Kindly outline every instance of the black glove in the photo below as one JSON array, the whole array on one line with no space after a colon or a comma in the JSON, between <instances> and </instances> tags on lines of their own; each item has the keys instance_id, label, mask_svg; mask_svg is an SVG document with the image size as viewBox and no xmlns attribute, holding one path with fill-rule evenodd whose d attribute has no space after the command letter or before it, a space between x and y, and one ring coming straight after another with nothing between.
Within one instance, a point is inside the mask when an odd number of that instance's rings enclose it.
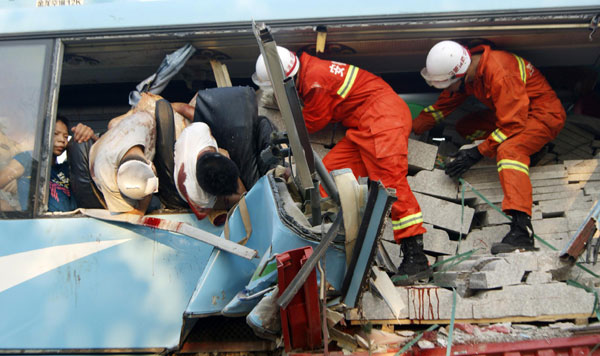
<instances>
[{"instance_id":1,"label":"black glove","mask_svg":"<svg viewBox=\"0 0 600 356\"><path fill-rule=\"evenodd\" d=\"M476 145L475 147L467 149L460 150L454 155L455 159L451 162L447 164L445 169L445 173L451 177L459 177L463 174L472 166L480 160L483 156L478 149Z\"/></svg>"}]
</instances>

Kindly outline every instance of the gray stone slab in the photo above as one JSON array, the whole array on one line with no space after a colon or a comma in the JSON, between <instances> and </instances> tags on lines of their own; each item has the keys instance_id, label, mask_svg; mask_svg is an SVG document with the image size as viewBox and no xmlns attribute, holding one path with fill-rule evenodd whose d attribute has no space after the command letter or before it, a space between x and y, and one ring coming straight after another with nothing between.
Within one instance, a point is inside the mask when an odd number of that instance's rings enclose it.
<instances>
[{"instance_id":1,"label":"gray stone slab","mask_svg":"<svg viewBox=\"0 0 600 356\"><path fill-rule=\"evenodd\" d=\"M565 162L566 166L568 163L567 170L569 174L575 174L596 173L600 173L600 159L588 159L590 160L570 161Z\"/></svg>"},{"instance_id":2,"label":"gray stone slab","mask_svg":"<svg viewBox=\"0 0 600 356\"><path fill-rule=\"evenodd\" d=\"M576 190L574 191L562 191L550 193L534 194L533 194L532 198L534 202L537 202L547 200L563 199L576 197L580 195L581 190Z\"/></svg>"},{"instance_id":3,"label":"gray stone slab","mask_svg":"<svg viewBox=\"0 0 600 356\"><path fill-rule=\"evenodd\" d=\"M590 209L593 204L590 198L583 196L583 192L580 193L582 194L575 197L564 199L548 200L539 202L539 206L541 207L543 216L556 216L557 214L561 215L565 212L571 210Z\"/></svg>"},{"instance_id":4,"label":"gray stone slab","mask_svg":"<svg viewBox=\"0 0 600 356\"><path fill-rule=\"evenodd\" d=\"M479 272L472 273L469 278L469 289L493 289L506 286L520 284L525 271L521 269L519 265L511 264L505 259L496 259L488 263L481 267Z\"/></svg>"},{"instance_id":5,"label":"gray stone slab","mask_svg":"<svg viewBox=\"0 0 600 356\"><path fill-rule=\"evenodd\" d=\"M574 117L569 115L569 120L566 122L564 127L562 131L560 132L565 131L570 132L574 134L578 137L585 138L583 139L589 140L593 140L595 136L594 133L588 130L585 130L577 125L576 125L570 121L574 120L578 120ZM600 120L596 119L596 123L600 123ZM597 125L596 128L597 130Z\"/></svg>"},{"instance_id":6,"label":"gray stone slab","mask_svg":"<svg viewBox=\"0 0 600 356\"><path fill-rule=\"evenodd\" d=\"M554 218L547 218L540 220L536 221L532 221L532 225L535 233L539 235L548 234L554 234L563 232L567 232L569 231L567 223L567 219L563 217L558 217Z\"/></svg>"},{"instance_id":7,"label":"gray stone slab","mask_svg":"<svg viewBox=\"0 0 600 356\"><path fill-rule=\"evenodd\" d=\"M458 243L449 239L448 233L444 230L436 229L431 225L425 224L425 227L427 230L423 237L423 247L426 252L437 254L454 255L456 251Z\"/></svg>"},{"instance_id":8,"label":"gray stone slab","mask_svg":"<svg viewBox=\"0 0 600 356\"><path fill-rule=\"evenodd\" d=\"M486 205L481 207L485 213L482 219L482 224L485 226L489 226L510 223L510 220L502 214L488 205ZM532 215L531 217L532 221L538 220L542 220L542 213L541 208L537 205L532 205ZM481 212L477 209L476 207L476 212Z\"/></svg>"},{"instance_id":9,"label":"gray stone slab","mask_svg":"<svg viewBox=\"0 0 600 356\"><path fill-rule=\"evenodd\" d=\"M408 295L409 318L413 320L437 320L441 319L446 320L451 318L452 308L453 292L449 290L435 286L420 286L418 287L407 287ZM456 299L455 318L460 319L469 319L473 318L472 307L470 298L463 298L457 294Z\"/></svg>"},{"instance_id":10,"label":"gray stone slab","mask_svg":"<svg viewBox=\"0 0 600 356\"><path fill-rule=\"evenodd\" d=\"M437 146L429 144L415 140L409 139L408 142L408 159L409 171L432 170L434 167L438 149Z\"/></svg>"},{"instance_id":11,"label":"gray stone slab","mask_svg":"<svg viewBox=\"0 0 600 356\"><path fill-rule=\"evenodd\" d=\"M568 178L570 182L595 182L600 181L600 173L583 173L581 174L569 174Z\"/></svg>"},{"instance_id":12,"label":"gray stone slab","mask_svg":"<svg viewBox=\"0 0 600 356\"><path fill-rule=\"evenodd\" d=\"M412 191L421 193L444 199L457 200L458 182L445 174L443 170L438 169L434 169L430 171L426 170L422 170L414 176L408 176L407 179Z\"/></svg>"},{"instance_id":13,"label":"gray stone slab","mask_svg":"<svg viewBox=\"0 0 600 356\"><path fill-rule=\"evenodd\" d=\"M562 184L546 186L541 186L533 187L532 190L533 194L541 194L554 193L568 191L577 191L582 189L584 185L580 183L575 183L569 184L566 182L568 184Z\"/></svg>"},{"instance_id":14,"label":"gray stone slab","mask_svg":"<svg viewBox=\"0 0 600 356\"><path fill-rule=\"evenodd\" d=\"M348 320L394 320L396 319L391 310L384 300L372 292L367 290L362 296L360 303L362 310L362 316L355 309L345 314ZM408 293L406 289L402 288L396 288L398 294L404 303L405 307L400 310L399 318L404 319L409 318L408 307Z\"/></svg>"},{"instance_id":15,"label":"gray stone slab","mask_svg":"<svg viewBox=\"0 0 600 356\"><path fill-rule=\"evenodd\" d=\"M552 275L550 272L534 271L535 272L530 272L527 276L526 280L526 284L539 284L550 283L552 280Z\"/></svg>"},{"instance_id":16,"label":"gray stone slab","mask_svg":"<svg viewBox=\"0 0 600 356\"><path fill-rule=\"evenodd\" d=\"M585 222L585 218L589 215L590 211L591 210L570 210L565 213L565 216L567 220L567 224L569 231L575 231Z\"/></svg>"},{"instance_id":17,"label":"gray stone slab","mask_svg":"<svg viewBox=\"0 0 600 356\"><path fill-rule=\"evenodd\" d=\"M496 255L497 257L501 257L511 265L515 266L519 269L525 271L525 272L538 271L540 267L538 261L540 253L535 251L530 251L522 252L516 251L512 253L502 254Z\"/></svg>"},{"instance_id":18,"label":"gray stone slab","mask_svg":"<svg viewBox=\"0 0 600 356\"><path fill-rule=\"evenodd\" d=\"M475 210L467 206L464 207L464 215L462 215L463 211L460 204L458 204L432 197L419 193L414 193L415 196L422 210L424 222L435 226L441 228L456 232L468 233ZM461 228L461 214L463 223Z\"/></svg>"},{"instance_id":19,"label":"gray stone slab","mask_svg":"<svg viewBox=\"0 0 600 356\"><path fill-rule=\"evenodd\" d=\"M533 316L574 314L591 313L594 301L594 296L579 288L569 286L564 283L557 282L544 284L530 285L525 284L505 287L500 290L487 291L471 298L473 305L473 312L474 318L493 318L513 316Z\"/></svg>"},{"instance_id":20,"label":"gray stone slab","mask_svg":"<svg viewBox=\"0 0 600 356\"><path fill-rule=\"evenodd\" d=\"M474 249L476 250L475 254L489 253L492 245L494 243L500 242L510 229L510 225L495 225L497 226L485 227L482 229L475 229L470 232L465 239L459 246L459 253L463 253Z\"/></svg>"}]
</instances>

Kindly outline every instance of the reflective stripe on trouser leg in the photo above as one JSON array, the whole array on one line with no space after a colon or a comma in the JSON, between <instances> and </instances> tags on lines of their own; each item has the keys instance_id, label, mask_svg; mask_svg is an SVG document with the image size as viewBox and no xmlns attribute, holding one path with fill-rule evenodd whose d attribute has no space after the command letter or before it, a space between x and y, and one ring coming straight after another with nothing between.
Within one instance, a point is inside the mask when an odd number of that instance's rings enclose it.
<instances>
[{"instance_id":1,"label":"reflective stripe on trouser leg","mask_svg":"<svg viewBox=\"0 0 600 356\"><path fill-rule=\"evenodd\" d=\"M532 204L532 188L530 179L528 174L529 170L527 165L519 161L506 159L502 159L498 161L498 170L500 181L504 194L504 198L502 204L502 210L517 210L525 212L531 216Z\"/></svg>"}]
</instances>

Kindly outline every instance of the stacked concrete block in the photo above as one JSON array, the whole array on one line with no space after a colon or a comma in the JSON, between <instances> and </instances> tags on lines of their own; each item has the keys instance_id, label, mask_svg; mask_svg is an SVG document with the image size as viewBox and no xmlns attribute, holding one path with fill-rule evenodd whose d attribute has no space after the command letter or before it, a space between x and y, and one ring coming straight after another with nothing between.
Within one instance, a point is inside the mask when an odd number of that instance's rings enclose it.
<instances>
[{"instance_id":1,"label":"stacked concrete block","mask_svg":"<svg viewBox=\"0 0 600 356\"><path fill-rule=\"evenodd\" d=\"M458 242L450 240L447 232L439 229L435 229L432 225L428 224L424 224L424 226L427 230L423 237L423 245L424 251L430 254L440 255L453 255L456 253Z\"/></svg>"},{"instance_id":2,"label":"stacked concrete block","mask_svg":"<svg viewBox=\"0 0 600 356\"><path fill-rule=\"evenodd\" d=\"M453 294L451 290L446 289L435 286L417 286L413 287L406 287L408 294L408 300L409 318L415 320L448 320L452 317ZM470 300L457 295L456 297L455 314L455 319L469 319L473 318L472 307Z\"/></svg>"},{"instance_id":3,"label":"stacked concrete block","mask_svg":"<svg viewBox=\"0 0 600 356\"><path fill-rule=\"evenodd\" d=\"M460 204L458 204L419 193L414 193L415 196L422 210L424 222L432 225L436 227L459 233L460 231L464 234L468 233L474 213L474 209L467 206L463 209ZM462 227L461 224L461 214L462 216Z\"/></svg>"},{"instance_id":4,"label":"stacked concrete block","mask_svg":"<svg viewBox=\"0 0 600 356\"><path fill-rule=\"evenodd\" d=\"M346 313L346 318L349 320L395 320L396 318L390 308L382 298L372 291L367 291L362 294L360 301L361 310L359 314L358 309L353 309ZM405 307L401 309L398 318L402 319L406 319L410 317L408 307L409 300L408 295L408 289L397 286L396 290L399 297L402 301Z\"/></svg>"},{"instance_id":5,"label":"stacked concrete block","mask_svg":"<svg viewBox=\"0 0 600 356\"><path fill-rule=\"evenodd\" d=\"M487 226L480 229L474 229L461 241L458 249L459 253L464 253L473 250L475 250L474 254L489 254L492 245L501 241L504 236L510 231L510 225L496 225L494 226Z\"/></svg>"},{"instance_id":6,"label":"stacked concrete block","mask_svg":"<svg viewBox=\"0 0 600 356\"><path fill-rule=\"evenodd\" d=\"M489 291L470 298L473 308L473 318L501 318L513 316L533 316L576 314L582 314L591 313L594 302L594 295L582 289L559 282L529 285L525 284L508 286L499 290Z\"/></svg>"},{"instance_id":7,"label":"stacked concrete block","mask_svg":"<svg viewBox=\"0 0 600 356\"><path fill-rule=\"evenodd\" d=\"M408 159L409 171L413 172L417 172L423 170L432 170L434 167L438 149L437 146L425 143L417 140L409 139L408 142Z\"/></svg>"},{"instance_id":8,"label":"stacked concrete block","mask_svg":"<svg viewBox=\"0 0 600 356\"><path fill-rule=\"evenodd\" d=\"M457 199L458 185L457 181L447 176L443 170L437 169L430 170L423 170L419 172L414 176L408 176L407 179L412 191L417 192L444 199L455 200Z\"/></svg>"},{"instance_id":9,"label":"stacked concrete block","mask_svg":"<svg viewBox=\"0 0 600 356\"><path fill-rule=\"evenodd\" d=\"M589 159L594 157L595 151L594 143L595 137L593 133L583 130L572 123L567 122L564 127L552 143L551 153L556 155L557 160L564 161L570 159Z\"/></svg>"}]
</instances>

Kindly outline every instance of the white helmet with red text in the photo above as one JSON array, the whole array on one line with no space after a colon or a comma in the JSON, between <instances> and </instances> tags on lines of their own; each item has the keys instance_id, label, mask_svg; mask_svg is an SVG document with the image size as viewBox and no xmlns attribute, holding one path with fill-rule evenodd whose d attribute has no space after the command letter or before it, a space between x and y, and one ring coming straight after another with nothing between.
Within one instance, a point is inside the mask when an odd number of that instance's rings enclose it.
<instances>
[{"instance_id":1,"label":"white helmet with red text","mask_svg":"<svg viewBox=\"0 0 600 356\"><path fill-rule=\"evenodd\" d=\"M444 89L456 82L465 75L468 68L471 62L470 54L468 50L457 42L446 40L438 43L431 48L427 56L426 63L426 67L421 70L421 75L429 85L439 89Z\"/></svg>"},{"instance_id":2,"label":"white helmet with red text","mask_svg":"<svg viewBox=\"0 0 600 356\"><path fill-rule=\"evenodd\" d=\"M298 72L300 65L299 59L294 53L283 47L277 46L278 54L282 64L285 78L293 77ZM271 82L267 70L265 62L262 53L257 59L255 68L256 72L252 76L253 82L260 87L271 86Z\"/></svg>"}]
</instances>

